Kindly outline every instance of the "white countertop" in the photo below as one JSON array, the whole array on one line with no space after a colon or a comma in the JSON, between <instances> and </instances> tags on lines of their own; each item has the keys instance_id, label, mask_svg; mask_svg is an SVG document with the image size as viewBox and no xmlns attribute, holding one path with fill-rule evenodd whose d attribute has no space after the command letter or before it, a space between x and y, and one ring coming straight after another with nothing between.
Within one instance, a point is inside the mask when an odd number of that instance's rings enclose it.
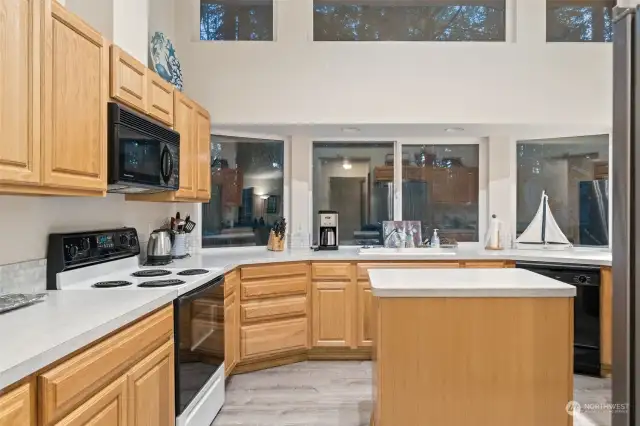
<instances>
[{"instance_id":1,"label":"white countertop","mask_svg":"<svg viewBox=\"0 0 640 426\"><path fill-rule=\"evenodd\" d=\"M0 315L0 389L5 387L25 377L156 309L170 302L179 295L179 291L169 289L145 290L105 291L69 290L49 292L49 298L45 302ZM272 252L263 247L252 247L205 250L200 254L172 263L171 268L219 268L220 275L241 265L295 261L328 261L433 260L443 261L460 260L484 260L501 259L525 261L599 265L611 265L611 254L597 249L578 249L559 252L512 251L488 251L472 246L461 246L454 255L446 256L425 254L409 255L359 255L357 247L343 247L336 251L323 251L315 252L308 249L289 250L282 252ZM479 270L469 275L470 269L446 270L470 277L478 276ZM433 279L435 271L442 274L445 270L429 270L428 276ZM493 291L512 291L505 287L498 289L495 281ZM426 274L422 271L418 275L423 278ZM482 274L489 273L486 269Z\"/></svg>"},{"instance_id":2,"label":"white countertop","mask_svg":"<svg viewBox=\"0 0 640 426\"><path fill-rule=\"evenodd\" d=\"M577 294L575 287L524 269L507 268L503 269L369 269L369 275L373 294L378 297L447 298L528 298L573 297Z\"/></svg>"},{"instance_id":3,"label":"white countertop","mask_svg":"<svg viewBox=\"0 0 640 426\"><path fill-rule=\"evenodd\" d=\"M0 314L0 390L81 348L101 338L144 315L173 301L177 294L175 290L147 290L137 291L85 291L81 290L49 291L47 299L43 302L19 309Z\"/></svg>"}]
</instances>

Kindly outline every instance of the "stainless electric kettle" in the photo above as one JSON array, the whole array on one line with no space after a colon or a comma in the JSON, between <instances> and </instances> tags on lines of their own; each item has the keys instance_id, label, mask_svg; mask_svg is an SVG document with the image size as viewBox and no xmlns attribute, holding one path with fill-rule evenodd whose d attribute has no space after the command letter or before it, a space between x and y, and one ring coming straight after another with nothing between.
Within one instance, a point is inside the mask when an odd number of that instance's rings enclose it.
<instances>
[{"instance_id":1,"label":"stainless electric kettle","mask_svg":"<svg viewBox=\"0 0 640 426\"><path fill-rule=\"evenodd\" d=\"M159 264L158 265L170 263L172 258L171 253L172 244L171 231L164 229L158 229L153 231L149 237L147 248L147 263L150 264Z\"/></svg>"}]
</instances>

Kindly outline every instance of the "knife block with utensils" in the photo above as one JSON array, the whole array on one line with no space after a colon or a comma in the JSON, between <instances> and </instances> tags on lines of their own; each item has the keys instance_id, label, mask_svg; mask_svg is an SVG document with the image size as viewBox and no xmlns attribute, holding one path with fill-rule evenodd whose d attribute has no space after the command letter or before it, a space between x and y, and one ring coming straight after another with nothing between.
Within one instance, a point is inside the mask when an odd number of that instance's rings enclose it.
<instances>
[{"instance_id":1,"label":"knife block with utensils","mask_svg":"<svg viewBox=\"0 0 640 426\"><path fill-rule=\"evenodd\" d=\"M285 237L280 237L276 236L275 232L272 230L269 235L269 241L268 239L267 249L271 251L284 251L285 243Z\"/></svg>"}]
</instances>

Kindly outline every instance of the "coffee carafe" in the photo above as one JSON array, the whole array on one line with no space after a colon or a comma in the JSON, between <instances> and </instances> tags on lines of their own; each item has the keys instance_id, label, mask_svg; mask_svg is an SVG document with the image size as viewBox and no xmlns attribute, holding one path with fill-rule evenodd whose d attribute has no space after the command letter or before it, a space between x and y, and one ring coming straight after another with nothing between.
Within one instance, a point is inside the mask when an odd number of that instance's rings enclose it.
<instances>
[{"instance_id":1,"label":"coffee carafe","mask_svg":"<svg viewBox=\"0 0 640 426\"><path fill-rule=\"evenodd\" d=\"M319 239L318 250L338 250L338 211L322 210L318 212L319 218Z\"/></svg>"}]
</instances>

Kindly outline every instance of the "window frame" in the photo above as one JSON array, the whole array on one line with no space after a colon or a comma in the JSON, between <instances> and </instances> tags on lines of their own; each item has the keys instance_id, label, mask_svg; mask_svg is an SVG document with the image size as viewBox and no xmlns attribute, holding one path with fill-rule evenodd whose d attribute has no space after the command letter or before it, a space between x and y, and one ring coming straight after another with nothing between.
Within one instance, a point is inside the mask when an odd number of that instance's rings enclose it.
<instances>
[{"instance_id":1,"label":"window frame","mask_svg":"<svg viewBox=\"0 0 640 426\"><path fill-rule=\"evenodd\" d=\"M283 214L287 221L287 224L290 229L291 205L291 138L273 134L262 134L228 131L221 131L219 132L211 133L210 137L216 136L221 137L230 137L251 139L255 139L255 143L262 143L283 142L283 148L284 152L283 159ZM197 237L197 242L194 243L196 253L202 253L213 252L221 250L245 250L248 248L265 248L265 246L243 246L231 247L227 246L213 247L203 247L202 227L203 211L203 203L194 203L191 213L193 219L196 223L196 227L193 232ZM178 205L177 210L181 210Z\"/></svg>"},{"instance_id":2,"label":"window frame","mask_svg":"<svg viewBox=\"0 0 640 426\"><path fill-rule=\"evenodd\" d=\"M478 192L478 230L479 242L460 242L459 245L475 245L481 243L485 235L489 217L488 194L488 139L484 137L444 137L411 137L403 138L399 137L387 138L345 137L335 138L312 138L309 159L309 186L313 189L313 148L314 144L331 142L336 143L394 143L394 215L393 220L402 220L402 146L437 145L479 145L478 160L478 179L479 185ZM313 226L315 213L312 194L310 194L309 205L309 222L310 226L309 234L312 241L316 232ZM344 247L358 247L356 245Z\"/></svg>"}]
</instances>

